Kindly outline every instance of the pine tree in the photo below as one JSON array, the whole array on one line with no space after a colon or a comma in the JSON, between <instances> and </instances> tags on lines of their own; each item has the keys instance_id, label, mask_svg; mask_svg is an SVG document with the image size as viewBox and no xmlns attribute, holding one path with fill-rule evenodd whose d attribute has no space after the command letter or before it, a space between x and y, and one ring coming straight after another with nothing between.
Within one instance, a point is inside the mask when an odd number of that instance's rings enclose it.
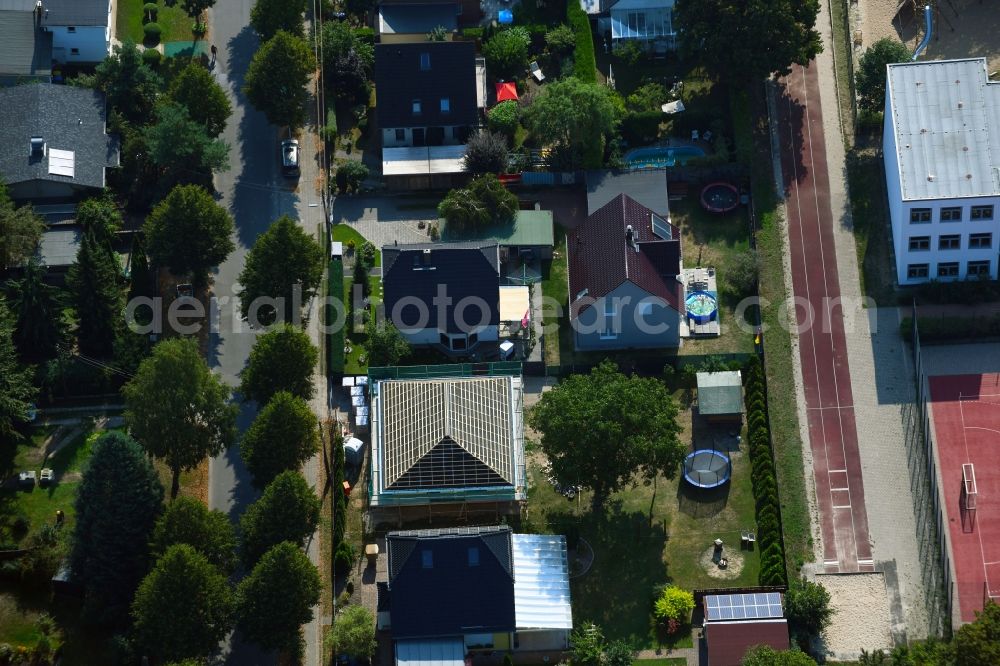
<instances>
[{"instance_id":1,"label":"pine tree","mask_svg":"<svg viewBox=\"0 0 1000 666\"><path fill-rule=\"evenodd\" d=\"M9 282L10 289L12 296L10 306L17 320L14 332L14 341L21 356L32 361L39 361L53 358L57 355L59 343L63 341L64 332L63 319L63 304L59 290L45 282L46 267L33 257L24 269L21 279Z\"/></svg>"},{"instance_id":2,"label":"pine tree","mask_svg":"<svg viewBox=\"0 0 1000 666\"><path fill-rule=\"evenodd\" d=\"M15 424L26 422L31 403L35 398L36 390L32 383L32 369L19 364L12 336L14 328L13 319L1 294L0 296L0 442L8 443L13 439Z\"/></svg>"},{"instance_id":3,"label":"pine tree","mask_svg":"<svg viewBox=\"0 0 1000 666\"><path fill-rule=\"evenodd\" d=\"M91 234L84 234L76 262L71 266L67 279L73 305L79 322L77 336L80 351L87 355L106 359L112 354L117 321L122 309L122 296L119 284L120 271L117 259Z\"/></svg>"}]
</instances>

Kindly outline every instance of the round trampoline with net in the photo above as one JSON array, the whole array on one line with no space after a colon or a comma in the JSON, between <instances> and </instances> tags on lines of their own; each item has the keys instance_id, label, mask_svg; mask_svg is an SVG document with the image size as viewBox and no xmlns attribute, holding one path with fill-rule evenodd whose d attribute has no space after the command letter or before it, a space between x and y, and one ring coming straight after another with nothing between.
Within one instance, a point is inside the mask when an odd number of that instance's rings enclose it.
<instances>
[{"instance_id":1,"label":"round trampoline with net","mask_svg":"<svg viewBox=\"0 0 1000 666\"><path fill-rule=\"evenodd\" d=\"M686 456L683 466L684 477L687 482L699 488L711 489L720 486L729 481L732 468L730 458L722 452L709 449L700 449L692 452Z\"/></svg>"}]
</instances>

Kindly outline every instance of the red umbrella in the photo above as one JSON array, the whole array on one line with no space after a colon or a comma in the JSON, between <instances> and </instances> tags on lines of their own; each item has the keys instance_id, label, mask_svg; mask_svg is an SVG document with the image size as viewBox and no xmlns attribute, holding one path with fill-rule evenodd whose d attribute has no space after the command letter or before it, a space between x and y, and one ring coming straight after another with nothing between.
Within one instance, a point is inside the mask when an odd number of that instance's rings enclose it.
<instances>
[{"instance_id":1,"label":"red umbrella","mask_svg":"<svg viewBox=\"0 0 1000 666\"><path fill-rule=\"evenodd\" d=\"M509 100L518 100L518 95L515 82L503 82L496 84L496 91L497 103Z\"/></svg>"}]
</instances>

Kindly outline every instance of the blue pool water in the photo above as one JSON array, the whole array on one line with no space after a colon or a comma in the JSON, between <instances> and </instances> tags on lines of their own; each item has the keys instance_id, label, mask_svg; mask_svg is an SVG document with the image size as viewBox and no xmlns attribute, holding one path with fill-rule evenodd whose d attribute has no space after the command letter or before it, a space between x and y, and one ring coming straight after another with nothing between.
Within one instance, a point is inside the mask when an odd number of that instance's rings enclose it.
<instances>
[{"instance_id":1,"label":"blue pool water","mask_svg":"<svg viewBox=\"0 0 1000 666\"><path fill-rule=\"evenodd\" d=\"M635 149L625 154L624 161L632 168L652 168L671 167L677 164L684 165L691 157L700 157L705 155L705 151L701 147L690 145L684 145L673 147L652 147Z\"/></svg>"}]
</instances>

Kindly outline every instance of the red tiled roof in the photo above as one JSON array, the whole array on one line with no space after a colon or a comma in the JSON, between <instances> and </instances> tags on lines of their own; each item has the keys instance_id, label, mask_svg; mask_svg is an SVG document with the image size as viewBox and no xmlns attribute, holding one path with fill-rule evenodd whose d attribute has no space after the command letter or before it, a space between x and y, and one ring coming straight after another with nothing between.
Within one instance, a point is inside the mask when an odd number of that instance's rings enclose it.
<instances>
[{"instance_id":1,"label":"red tiled roof","mask_svg":"<svg viewBox=\"0 0 1000 666\"><path fill-rule=\"evenodd\" d=\"M705 634L708 651L708 666L740 666L743 657L750 648L757 645L766 645L778 650L786 650L790 647L787 620L783 619L753 621L711 621L705 623Z\"/></svg>"},{"instance_id":2,"label":"red tiled roof","mask_svg":"<svg viewBox=\"0 0 1000 666\"><path fill-rule=\"evenodd\" d=\"M589 297L598 299L612 292L628 280L653 295L662 298L672 307L680 311L682 285L675 279L680 267L680 252L679 229L668 224L672 240L663 240L652 232L652 211L624 194L620 194L593 213L570 234L567 240L570 299L571 303L585 289ZM638 251L626 240L627 228L631 225ZM585 311L589 305L581 308L580 312Z\"/></svg>"}]
</instances>

